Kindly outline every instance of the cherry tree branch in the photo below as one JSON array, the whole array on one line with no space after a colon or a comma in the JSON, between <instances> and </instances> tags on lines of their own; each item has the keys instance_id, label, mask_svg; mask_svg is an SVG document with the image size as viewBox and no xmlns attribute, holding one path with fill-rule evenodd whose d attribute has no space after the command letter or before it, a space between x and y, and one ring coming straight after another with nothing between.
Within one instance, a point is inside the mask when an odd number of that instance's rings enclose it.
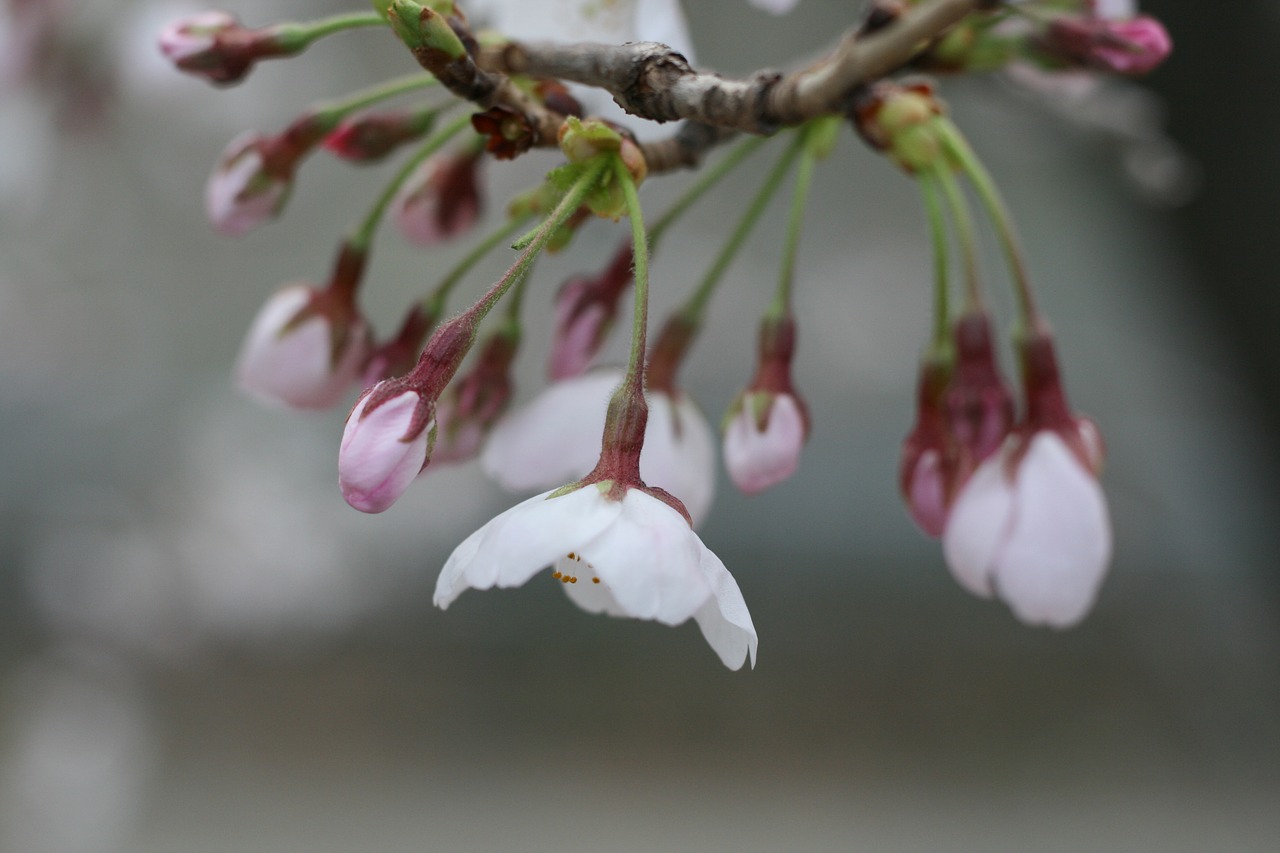
<instances>
[{"instance_id":1,"label":"cherry tree branch","mask_svg":"<svg viewBox=\"0 0 1280 853\"><path fill-rule=\"evenodd\" d=\"M569 44L512 42L481 48L476 60L481 67L495 72L557 78L606 89L628 113L659 122L687 119L720 128L767 135L782 127L799 124L818 116L844 111L856 89L905 65L939 35L971 13L995 6L992 0L925 0L876 32L865 35L856 30L846 34L834 50L810 67L789 73L761 70L744 79L731 79L693 69L682 55L663 44L646 42L617 46L589 43Z\"/></svg>"}]
</instances>

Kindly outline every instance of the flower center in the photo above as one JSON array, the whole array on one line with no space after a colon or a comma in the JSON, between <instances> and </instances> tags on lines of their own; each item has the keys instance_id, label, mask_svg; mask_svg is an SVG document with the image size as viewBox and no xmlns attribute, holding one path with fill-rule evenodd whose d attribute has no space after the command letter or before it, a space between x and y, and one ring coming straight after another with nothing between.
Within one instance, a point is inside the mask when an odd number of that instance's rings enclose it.
<instances>
[{"instance_id":1,"label":"flower center","mask_svg":"<svg viewBox=\"0 0 1280 853\"><path fill-rule=\"evenodd\" d=\"M566 584L576 584L579 579L577 572L578 567L583 566L590 572L595 568L581 554L574 552L568 552L566 560L565 571L556 570L552 574L552 578ZM599 576L591 575L591 582L597 584L601 583Z\"/></svg>"}]
</instances>

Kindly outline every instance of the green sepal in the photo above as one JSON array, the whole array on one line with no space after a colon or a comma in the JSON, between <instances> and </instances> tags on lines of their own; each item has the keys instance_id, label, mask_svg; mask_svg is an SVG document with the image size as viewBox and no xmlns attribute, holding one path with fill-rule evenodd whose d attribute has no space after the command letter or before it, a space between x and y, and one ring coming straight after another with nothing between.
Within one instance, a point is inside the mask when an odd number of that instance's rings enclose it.
<instances>
[{"instance_id":1,"label":"green sepal","mask_svg":"<svg viewBox=\"0 0 1280 853\"><path fill-rule=\"evenodd\" d=\"M428 50L440 53L451 61L467 57L466 48L443 15L429 6L424 6L412 0L394 0L390 8L389 22L397 36L412 50Z\"/></svg>"}]
</instances>

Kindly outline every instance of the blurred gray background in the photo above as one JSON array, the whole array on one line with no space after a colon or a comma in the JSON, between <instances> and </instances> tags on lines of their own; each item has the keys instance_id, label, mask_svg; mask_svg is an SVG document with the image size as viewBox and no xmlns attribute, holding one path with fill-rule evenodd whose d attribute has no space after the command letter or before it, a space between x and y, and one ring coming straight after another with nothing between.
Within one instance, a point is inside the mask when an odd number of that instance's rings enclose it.
<instances>
[{"instance_id":1,"label":"blurred gray background","mask_svg":"<svg viewBox=\"0 0 1280 853\"><path fill-rule=\"evenodd\" d=\"M1143 7L1167 21L1178 50L1145 90L1112 86L1083 104L1044 103L1000 79L946 81L943 95L1010 197L1059 343L1073 403L1100 423L1111 453L1104 481L1114 516L1117 556L1094 614L1069 633L1029 629L952 583L937 547L910 526L895 491L898 446L910 423L916 358L928 328L930 262L915 187L847 134L820 174L799 261L800 382L816 423L799 475L761 497L743 499L724 480L703 537L737 576L762 640L756 671L726 672L694 629L586 616L539 578L521 590L467 594L445 615L429 604L438 567L459 539L512 501L470 466L432 473L384 516L362 516L343 504L334 480L343 411L312 415L265 410L234 392L228 375L248 321L280 282L324 275L336 241L363 211L389 170L348 168L321 154L306 165L286 217L238 242L216 237L202 219L202 183L224 143L244 128L275 129L308 103L409 69L408 57L376 30L324 41L296 61L264 64L241 86L220 92L153 62L153 32L186 7L103 1L78 5L64 75L0 95L0 851L37 851L668 850L1272 851L1280 837L1280 630L1275 432L1280 427L1276 207L1280 200L1280 120L1273 104L1280 13L1272 0L1226 4L1150 0ZM752 371L754 322L772 294L782 204L732 270L683 378L714 420ZM858 3L802 1L796 14L776 20L732 0L686 3L702 64L735 74L817 52L852 19ZM773 153L696 209L655 260L655 316L688 292ZM383 331L465 248L417 251L389 230L378 246L367 283L371 319ZM623 232L595 222L568 254L540 264L530 295L521 398L541 384L551 293L566 274L599 268ZM337 2L227 2L253 24L344 9ZM490 170L493 206L554 161L534 155ZM655 211L679 191L677 175L645 187ZM473 294L502 269L496 258L475 276ZM994 255L988 288L1004 287Z\"/></svg>"}]
</instances>

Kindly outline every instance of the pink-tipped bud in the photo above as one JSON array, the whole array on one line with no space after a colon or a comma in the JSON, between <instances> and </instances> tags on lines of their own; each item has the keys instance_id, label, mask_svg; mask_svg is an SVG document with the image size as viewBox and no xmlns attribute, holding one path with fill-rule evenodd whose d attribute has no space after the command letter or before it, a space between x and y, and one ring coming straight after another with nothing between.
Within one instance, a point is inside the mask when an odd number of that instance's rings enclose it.
<instances>
[{"instance_id":1,"label":"pink-tipped bud","mask_svg":"<svg viewBox=\"0 0 1280 853\"><path fill-rule=\"evenodd\" d=\"M754 495L788 479L796 472L806 439L807 427L802 402L790 394L773 394L768 391L741 394L724 430L723 455L726 468L735 485L745 494Z\"/></svg>"},{"instance_id":2,"label":"pink-tipped bud","mask_svg":"<svg viewBox=\"0 0 1280 853\"><path fill-rule=\"evenodd\" d=\"M954 329L956 354L955 369L945 397L950 433L961 449L968 454L974 466L987 459L1001 447L1013 424L1014 402L1008 386L1000 373L992 342L989 316L980 312L968 312L958 320Z\"/></svg>"},{"instance_id":3,"label":"pink-tipped bud","mask_svg":"<svg viewBox=\"0 0 1280 853\"><path fill-rule=\"evenodd\" d=\"M234 16L220 11L205 11L173 22L162 31L158 41L161 52L180 70L221 85L237 82L245 77L259 59L296 53L299 48L283 44L278 33L270 29L256 30L244 28Z\"/></svg>"},{"instance_id":4,"label":"pink-tipped bud","mask_svg":"<svg viewBox=\"0 0 1280 853\"><path fill-rule=\"evenodd\" d=\"M1044 37L1044 48L1052 56L1060 61L1089 68L1125 75L1142 75L1150 72L1163 63L1172 50L1172 41L1167 31L1159 21L1148 15L1124 20L1065 17L1058 18L1049 26Z\"/></svg>"},{"instance_id":5,"label":"pink-tipped bud","mask_svg":"<svg viewBox=\"0 0 1280 853\"><path fill-rule=\"evenodd\" d=\"M899 484L909 515L925 534L935 538L942 535L954 496L970 469L951 432L945 407L945 393L954 368L950 363L928 358L922 365L918 383L916 423L904 441L899 469Z\"/></svg>"},{"instance_id":6,"label":"pink-tipped bud","mask_svg":"<svg viewBox=\"0 0 1280 853\"><path fill-rule=\"evenodd\" d=\"M430 158L406 184L393 203L393 214L400 231L410 242L425 246L435 245L463 234L476 224L482 210L482 198L478 181L479 154L463 153Z\"/></svg>"},{"instance_id":7,"label":"pink-tipped bud","mask_svg":"<svg viewBox=\"0 0 1280 853\"><path fill-rule=\"evenodd\" d=\"M549 362L549 377L554 380L566 379L581 375L588 369L604 342L615 321L620 297L632 281L632 255L630 243L626 243L616 252L607 268L597 277L584 276L571 278L562 285L557 295L555 308L556 322Z\"/></svg>"},{"instance_id":8,"label":"pink-tipped bud","mask_svg":"<svg viewBox=\"0 0 1280 853\"><path fill-rule=\"evenodd\" d=\"M416 391L406 390L385 400L379 392L384 384L380 383L362 396L348 417L341 442L338 461L340 489L345 500L355 509L368 513L380 513L389 508L404 492L426 465L435 426L433 420L423 418L424 402ZM380 403L374 408L368 408L371 401Z\"/></svg>"},{"instance_id":9,"label":"pink-tipped bud","mask_svg":"<svg viewBox=\"0 0 1280 853\"><path fill-rule=\"evenodd\" d=\"M379 161L405 143L421 138L432 128L431 113L409 110L361 115L350 118L340 123L324 140L323 147L338 157L353 162L367 163Z\"/></svg>"},{"instance_id":10,"label":"pink-tipped bud","mask_svg":"<svg viewBox=\"0 0 1280 853\"><path fill-rule=\"evenodd\" d=\"M297 119L278 135L270 136L248 131L232 141L224 150L206 185L205 200L207 217L217 231L229 236L240 236L279 214L287 201L292 189L295 171L302 160L312 152L325 134L327 118L319 114L306 114Z\"/></svg>"},{"instance_id":11,"label":"pink-tipped bud","mask_svg":"<svg viewBox=\"0 0 1280 853\"><path fill-rule=\"evenodd\" d=\"M511 368L519 342L518 330L507 329L494 334L485 345L472 369L449 389L437 408L438 437L433 459L438 463L456 463L466 461L478 455L485 439L500 416L506 411L512 398L514 385L511 376Z\"/></svg>"},{"instance_id":12,"label":"pink-tipped bud","mask_svg":"<svg viewBox=\"0 0 1280 853\"><path fill-rule=\"evenodd\" d=\"M781 318L766 318L761 324L759 339L759 360L755 377L727 413L722 424L724 462L734 484L746 494L756 494L789 478L798 469L799 459L809 432L808 406L796 390L791 377L796 335L794 321L789 315Z\"/></svg>"},{"instance_id":13,"label":"pink-tipped bud","mask_svg":"<svg viewBox=\"0 0 1280 853\"><path fill-rule=\"evenodd\" d=\"M288 285L269 298L255 319L242 345L237 368L239 387L262 401L304 409L324 409L338 404L356 379L368 352L368 327L355 305L354 294L362 259L344 250L330 284L322 290L306 284Z\"/></svg>"}]
</instances>

